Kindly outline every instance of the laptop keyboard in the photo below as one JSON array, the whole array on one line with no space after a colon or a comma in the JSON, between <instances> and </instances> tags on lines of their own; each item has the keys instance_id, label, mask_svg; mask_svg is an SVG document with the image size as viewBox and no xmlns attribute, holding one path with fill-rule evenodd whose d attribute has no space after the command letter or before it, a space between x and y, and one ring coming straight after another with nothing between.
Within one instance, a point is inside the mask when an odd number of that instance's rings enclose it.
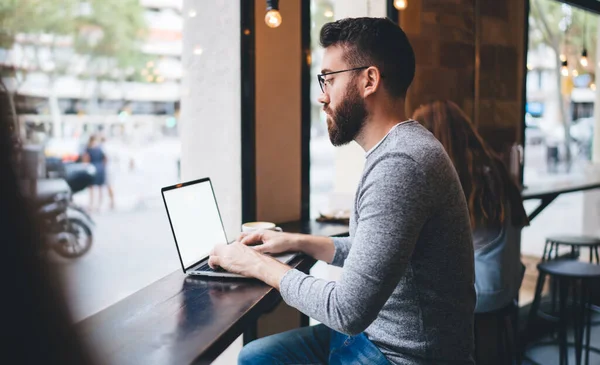
<instances>
[{"instance_id":1,"label":"laptop keyboard","mask_svg":"<svg viewBox=\"0 0 600 365\"><path fill-rule=\"evenodd\" d=\"M226 272L225 270L220 267L213 269L207 264L209 263L206 263L202 265L193 270L196 271L200 271L217 272Z\"/></svg>"}]
</instances>

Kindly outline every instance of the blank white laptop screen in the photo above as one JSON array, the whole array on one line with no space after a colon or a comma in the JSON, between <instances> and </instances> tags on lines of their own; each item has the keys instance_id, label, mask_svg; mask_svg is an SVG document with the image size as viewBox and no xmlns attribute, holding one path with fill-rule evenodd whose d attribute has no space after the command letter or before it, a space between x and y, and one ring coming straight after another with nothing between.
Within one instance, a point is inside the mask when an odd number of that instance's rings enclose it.
<instances>
[{"instance_id":1,"label":"blank white laptop screen","mask_svg":"<svg viewBox=\"0 0 600 365\"><path fill-rule=\"evenodd\" d=\"M202 182L170 190L164 191L164 196L176 240L184 267L188 268L208 255L216 244L226 244L227 241L210 181Z\"/></svg>"}]
</instances>

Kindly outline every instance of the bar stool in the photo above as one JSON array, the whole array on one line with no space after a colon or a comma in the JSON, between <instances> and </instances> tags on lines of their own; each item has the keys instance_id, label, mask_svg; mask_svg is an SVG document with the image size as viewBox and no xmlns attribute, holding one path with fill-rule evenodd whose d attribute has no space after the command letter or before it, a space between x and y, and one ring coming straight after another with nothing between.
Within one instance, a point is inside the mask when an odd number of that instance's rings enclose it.
<instances>
[{"instance_id":1,"label":"bar stool","mask_svg":"<svg viewBox=\"0 0 600 365\"><path fill-rule=\"evenodd\" d=\"M591 322L591 312L590 307L591 295L590 288L593 281L600 279L600 265L586 263L573 260L553 260L541 263L537 266L539 273L534 300L528 317L527 332L531 332L536 317L540 314L539 309L542 289L547 274L558 282L559 292L559 314L557 318L551 318L544 316L539 317L548 320L557 319L559 325L558 332L558 340L554 340L534 343L529 349L540 346L559 345L559 365L568 364L568 347L575 347L575 356L577 365L581 364L583 350L585 350L585 364L589 364L589 352L592 351L600 354L600 349L590 346ZM570 288L572 292L574 336L574 342L567 342L567 325L569 318L567 307L568 295ZM535 363L531 358L524 356L524 358ZM579 281L581 283L580 287L576 286Z\"/></svg>"},{"instance_id":2,"label":"bar stool","mask_svg":"<svg viewBox=\"0 0 600 365\"><path fill-rule=\"evenodd\" d=\"M571 257L576 258L579 254L581 248L589 248L589 262L592 263L600 264L600 257L599 252L600 242L600 238L584 236L577 236L562 235L558 236L553 236L546 238L546 242L544 248L544 252L542 257L542 261L547 261L558 258L558 248L561 246L567 246L571 247Z\"/></svg>"},{"instance_id":3,"label":"bar stool","mask_svg":"<svg viewBox=\"0 0 600 365\"><path fill-rule=\"evenodd\" d=\"M589 248L589 262L592 263L600 264L600 257L599 252L600 242L600 238L586 236L559 235L547 237L542 258L542 262L558 259L558 250L560 246L567 246L571 248L570 258L575 259L579 257L581 248ZM558 289L556 281L551 281L551 313L555 313ZM599 311L596 306L594 310ZM549 314L544 314L547 316L553 316Z\"/></svg>"},{"instance_id":4,"label":"bar stool","mask_svg":"<svg viewBox=\"0 0 600 365\"><path fill-rule=\"evenodd\" d=\"M519 307L516 299L504 307L491 312L475 313L474 318L475 352L476 364L486 364L490 363L490 355L495 359L494 363L499 364L510 364L518 363L516 341L518 330L517 320ZM483 326L491 322L495 326L496 336L496 345L497 353L493 355L489 354L485 356L489 346L481 346L480 339Z\"/></svg>"}]
</instances>

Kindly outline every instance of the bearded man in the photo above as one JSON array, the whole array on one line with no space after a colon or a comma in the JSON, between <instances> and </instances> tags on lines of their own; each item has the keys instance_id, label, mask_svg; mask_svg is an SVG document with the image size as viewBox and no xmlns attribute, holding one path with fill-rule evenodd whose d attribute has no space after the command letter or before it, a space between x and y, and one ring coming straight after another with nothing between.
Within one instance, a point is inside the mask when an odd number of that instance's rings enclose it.
<instances>
[{"instance_id":1,"label":"bearded man","mask_svg":"<svg viewBox=\"0 0 600 365\"><path fill-rule=\"evenodd\" d=\"M242 235L236 243L214 247L209 265L259 279L279 290L286 303L320 322L317 326L306 327L255 340L244 347L239 356L239 364L473 364L473 314L475 303L473 247L467 206L458 176L443 146L420 123L404 118L406 94L415 74L415 60L412 48L404 32L390 20L375 18L355 18L328 23L321 29L320 42L324 48L323 69L318 78L322 92L319 99L327 115L327 126L332 145L339 146L355 141L365 150L366 163L357 190L351 216L349 237L334 238L266 231ZM328 281L316 278L289 267L264 254L298 250L317 259L344 268L339 281Z\"/></svg>"}]
</instances>

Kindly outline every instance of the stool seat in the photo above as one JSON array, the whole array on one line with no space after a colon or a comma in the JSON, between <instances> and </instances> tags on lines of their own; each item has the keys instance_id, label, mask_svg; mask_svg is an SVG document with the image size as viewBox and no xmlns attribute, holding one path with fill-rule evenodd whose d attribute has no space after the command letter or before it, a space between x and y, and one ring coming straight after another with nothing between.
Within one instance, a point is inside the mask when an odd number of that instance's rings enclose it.
<instances>
[{"instance_id":1,"label":"stool seat","mask_svg":"<svg viewBox=\"0 0 600 365\"><path fill-rule=\"evenodd\" d=\"M547 237L546 241L549 241L560 244L564 245L577 246L581 246L585 247L590 246L600 246L600 238L587 236L579 236L561 235L556 236Z\"/></svg>"},{"instance_id":2,"label":"stool seat","mask_svg":"<svg viewBox=\"0 0 600 365\"><path fill-rule=\"evenodd\" d=\"M600 265L593 264L567 259L560 259L558 260L553 260L540 263L537 267L540 272L560 277L573 278L600 278Z\"/></svg>"}]
</instances>

